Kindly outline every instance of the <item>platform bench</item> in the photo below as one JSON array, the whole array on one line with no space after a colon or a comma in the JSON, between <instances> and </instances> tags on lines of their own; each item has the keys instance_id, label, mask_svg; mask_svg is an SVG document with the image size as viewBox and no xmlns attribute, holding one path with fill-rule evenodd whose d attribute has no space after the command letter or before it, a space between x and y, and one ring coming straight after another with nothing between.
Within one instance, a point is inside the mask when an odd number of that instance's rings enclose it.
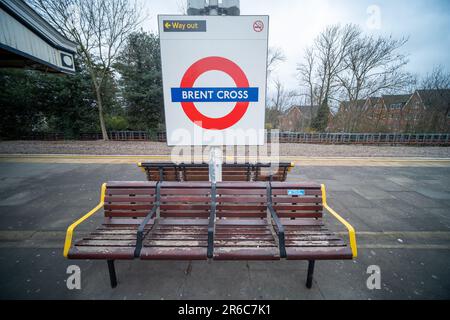
<instances>
[{"instance_id":1,"label":"platform bench","mask_svg":"<svg viewBox=\"0 0 450 320\"><path fill-rule=\"evenodd\" d=\"M112 287L118 285L113 261L138 259L145 260L216 260L304 260L309 261L307 287L311 289L315 262L319 260L343 260L356 258L357 254L355 229L327 205L325 186L315 184L280 182L224 182L220 183L198 182L111 182L102 186L101 201L98 206L68 228L64 251L64 256L70 259L86 259L107 260ZM89 235L72 244L74 230L82 223L103 209L105 218L102 225ZM350 245L325 227L323 220L324 209L341 222L348 229Z\"/></svg>"},{"instance_id":2,"label":"platform bench","mask_svg":"<svg viewBox=\"0 0 450 320\"><path fill-rule=\"evenodd\" d=\"M253 164L249 163L237 164L223 164L222 171L223 181L245 181L277 181L281 182L286 181L288 174L295 165L292 163L280 163L276 165L257 163ZM152 163L138 163L138 166L146 173L147 181L184 181L188 182L203 181L209 181L209 164L198 164Z\"/></svg>"}]
</instances>

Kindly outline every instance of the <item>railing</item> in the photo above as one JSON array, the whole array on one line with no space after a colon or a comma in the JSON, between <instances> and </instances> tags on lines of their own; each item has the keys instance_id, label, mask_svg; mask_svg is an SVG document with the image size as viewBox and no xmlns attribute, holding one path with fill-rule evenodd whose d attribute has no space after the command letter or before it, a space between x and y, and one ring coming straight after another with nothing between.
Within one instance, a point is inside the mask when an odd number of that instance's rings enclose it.
<instances>
[{"instance_id":1,"label":"railing","mask_svg":"<svg viewBox=\"0 0 450 320\"><path fill-rule=\"evenodd\" d=\"M149 141L153 140L151 136L148 132L144 131L112 131L108 132L108 139L115 141ZM103 139L102 133L84 133L80 135L80 140L99 140Z\"/></svg>"},{"instance_id":2,"label":"railing","mask_svg":"<svg viewBox=\"0 0 450 320\"><path fill-rule=\"evenodd\" d=\"M348 144L373 145L406 145L429 146L450 146L450 134L446 133L440 134L406 134L384 133L306 133L282 132L276 135L270 134L267 135L267 142L271 142L277 140L281 143L321 144L333 144L337 145ZM117 141L148 141L167 142L166 132L161 132L154 134L144 131L111 131L108 134L110 140ZM26 140L61 141L67 138L61 133L36 133L22 138ZM85 141L102 140L102 133L83 133L72 139Z\"/></svg>"},{"instance_id":3,"label":"railing","mask_svg":"<svg viewBox=\"0 0 450 320\"><path fill-rule=\"evenodd\" d=\"M384 133L301 133L296 133L284 132L279 134L279 139L280 143L295 143L318 144L352 144L375 145L450 145L450 134L406 134Z\"/></svg>"}]
</instances>

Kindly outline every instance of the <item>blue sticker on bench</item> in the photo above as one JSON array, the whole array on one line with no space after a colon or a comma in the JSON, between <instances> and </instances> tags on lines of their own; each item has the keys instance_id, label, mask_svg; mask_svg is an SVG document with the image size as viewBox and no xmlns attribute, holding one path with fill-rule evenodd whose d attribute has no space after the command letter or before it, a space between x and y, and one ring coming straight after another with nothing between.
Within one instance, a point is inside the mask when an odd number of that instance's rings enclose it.
<instances>
[{"instance_id":1,"label":"blue sticker on bench","mask_svg":"<svg viewBox=\"0 0 450 320\"><path fill-rule=\"evenodd\" d=\"M305 190L288 190L288 195L291 196L305 196L306 194Z\"/></svg>"}]
</instances>

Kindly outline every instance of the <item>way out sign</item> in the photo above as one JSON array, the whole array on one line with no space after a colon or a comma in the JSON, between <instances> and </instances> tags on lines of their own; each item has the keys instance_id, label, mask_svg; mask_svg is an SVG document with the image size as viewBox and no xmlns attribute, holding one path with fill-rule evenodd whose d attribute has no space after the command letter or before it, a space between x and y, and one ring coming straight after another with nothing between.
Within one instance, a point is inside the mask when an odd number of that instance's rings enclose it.
<instances>
[{"instance_id":1,"label":"way out sign","mask_svg":"<svg viewBox=\"0 0 450 320\"><path fill-rule=\"evenodd\" d=\"M263 145L265 136L264 132L266 95L268 39L268 16L159 16L159 28L160 32L164 89L165 113L168 143L171 146L196 145Z\"/></svg>"}]
</instances>

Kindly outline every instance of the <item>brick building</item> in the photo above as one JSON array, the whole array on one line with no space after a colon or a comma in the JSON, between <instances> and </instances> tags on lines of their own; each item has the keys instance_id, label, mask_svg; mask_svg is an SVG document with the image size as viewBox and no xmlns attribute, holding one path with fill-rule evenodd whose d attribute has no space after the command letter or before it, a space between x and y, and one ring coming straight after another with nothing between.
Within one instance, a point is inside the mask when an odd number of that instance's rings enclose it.
<instances>
[{"instance_id":1,"label":"brick building","mask_svg":"<svg viewBox=\"0 0 450 320\"><path fill-rule=\"evenodd\" d=\"M384 95L380 97L373 97L366 100L362 100L352 104L356 109L348 108L349 102L342 102L339 110L333 119L331 127L336 131L383 132L403 133L424 132L450 132L450 89L443 90L417 90L413 94L399 95ZM352 130L347 130L345 125L350 119L354 120L356 116L357 124Z\"/></svg>"},{"instance_id":2,"label":"brick building","mask_svg":"<svg viewBox=\"0 0 450 320\"><path fill-rule=\"evenodd\" d=\"M319 106L294 106L289 108L286 112L279 117L280 129L281 131L292 132L304 132L308 130L310 126L312 121L316 116L318 112Z\"/></svg>"}]
</instances>

